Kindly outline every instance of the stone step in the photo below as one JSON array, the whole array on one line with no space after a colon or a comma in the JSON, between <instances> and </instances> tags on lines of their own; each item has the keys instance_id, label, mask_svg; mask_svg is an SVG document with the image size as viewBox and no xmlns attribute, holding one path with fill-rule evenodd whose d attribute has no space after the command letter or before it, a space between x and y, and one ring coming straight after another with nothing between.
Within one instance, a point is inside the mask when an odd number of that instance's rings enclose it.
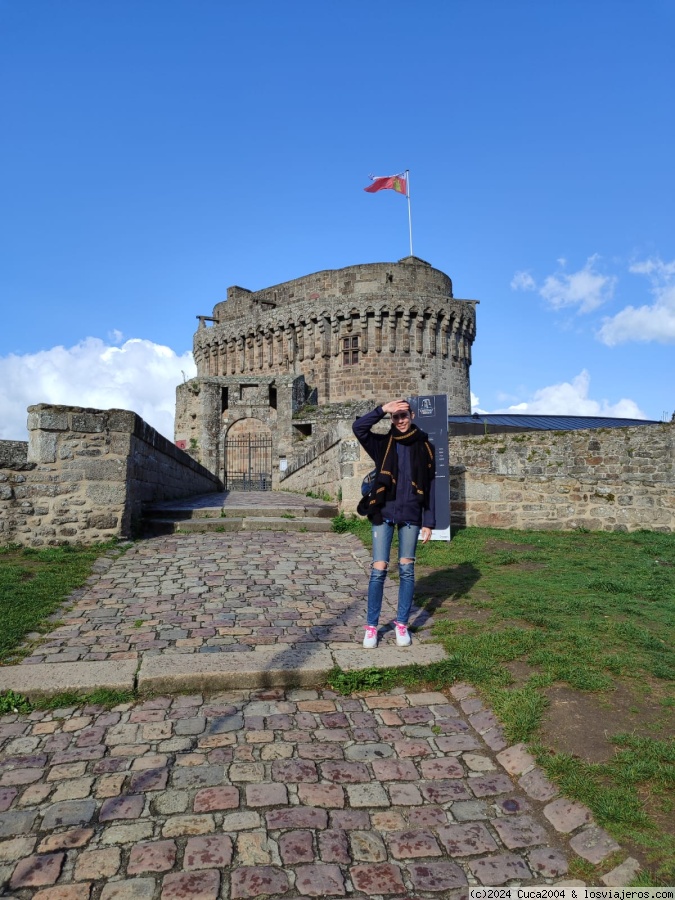
<instances>
[{"instance_id":1,"label":"stone step","mask_svg":"<svg viewBox=\"0 0 675 900\"><path fill-rule=\"evenodd\" d=\"M265 507L229 506L225 507L219 506L196 508L172 508L164 504L161 508L148 507L145 511L145 518L184 520L232 518L236 519L252 517L259 518L273 518L281 516L286 512L297 517L331 519L338 515L338 507L333 505L315 506L305 506L290 502L286 508L275 506Z\"/></svg>"},{"instance_id":2,"label":"stone step","mask_svg":"<svg viewBox=\"0 0 675 900\"><path fill-rule=\"evenodd\" d=\"M301 516L289 518L274 516L232 517L214 518L176 519L172 517L161 518L153 517L144 519L145 534L156 536L175 533L208 533L233 532L243 530L250 531L329 532L333 529L331 519Z\"/></svg>"}]
</instances>

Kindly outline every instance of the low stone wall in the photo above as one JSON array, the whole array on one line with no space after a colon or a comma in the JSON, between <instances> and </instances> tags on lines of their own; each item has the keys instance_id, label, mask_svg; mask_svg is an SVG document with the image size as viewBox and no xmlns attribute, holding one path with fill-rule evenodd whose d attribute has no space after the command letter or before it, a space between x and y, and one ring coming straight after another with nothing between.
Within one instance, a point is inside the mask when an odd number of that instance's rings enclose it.
<instances>
[{"instance_id":1,"label":"low stone wall","mask_svg":"<svg viewBox=\"0 0 675 900\"><path fill-rule=\"evenodd\" d=\"M302 493L310 491L319 495L328 494L334 500L340 496L340 440L334 433L328 432L316 441L305 453L295 457L286 471L280 474L279 489Z\"/></svg>"},{"instance_id":2,"label":"low stone wall","mask_svg":"<svg viewBox=\"0 0 675 900\"><path fill-rule=\"evenodd\" d=\"M217 478L131 412L123 410L98 410L41 404L29 407L28 425L30 437L24 457L17 448L11 460L10 448L0 449L0 542L37 546L64 543L91 543L117 537L130 537L145 502L174 499L219 490L221 486Z\"/></svg>"},{"instance_id":3,"label":"low stone wall","mask_svg":"<svg viewBox=\"0 0 675 900\"><path fill-rule=\"evenodd\" d=\"M644 529L665 532L675 532L675 425L665 424L559 432L532 432L519 434L451 437L449 444L452 526L490 526L499 528L571 530L577 528L610 531L629 531Z\"/></svg>"},{"instance_id":4,"label":"low stone wall","mask_svg":"<svg viewBox=\"0 0 675 900\"><path fill-rule=\"evenodd\" d=\"M10 543L14 540L14 535L17 527L24 524L31 504L21 498L22 486L26 481L27 474L35 468L35 464L27 462L28 442L12 441L0 441L0 546Z\"/></svg>"}]
</instances>

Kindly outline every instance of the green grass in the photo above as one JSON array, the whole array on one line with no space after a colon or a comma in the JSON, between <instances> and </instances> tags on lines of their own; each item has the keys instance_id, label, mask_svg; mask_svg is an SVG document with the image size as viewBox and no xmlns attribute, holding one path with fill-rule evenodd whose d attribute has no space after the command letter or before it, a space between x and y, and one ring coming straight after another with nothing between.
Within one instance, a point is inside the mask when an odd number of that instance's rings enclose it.
<instances>
[{"instance_id":1,"label":"green grass","mask_svg":"<svg viewBox=\"0 0 675 900\"><path fill-rule=\"evenodd\" d=\"M435 615L434 636L442 642L450 657L444 672L430 672L426 680L440 686L462 679L475 685L503 722L508 741L528 741L535 748L541 764L567 795L587 803L597 820L621 841L632 843L652 862L648 875L641 875L642 883L663 884L675 883L675 843L672 832L661 824L673 820L673 780L675 745L659 735L672 719L675 652L675 535L642 531L629 534L590 532L527 532L477 528L458 531L450 544L439 542L418 546L416 602ZM540 729L548 704L547 689L554 686L580 692L604 692L610 737L612 732L612 691L620 685L637 697L654 693L662 718L649 726L655 736L613 735L616 751L607 764L591 764L542 743ZM335 688L360 682L362 689L403 683L394 670L332 676ZM370 523L339 515L332 523L336 533L353 532L370 547Z\"/></svg>"},{"instance_id":2,"label":"green grass","mask_svg":"<svg viewBox=\"0 0 675 900\"><path fill-rule=\"evenodd\" d=\"M55 623L45 623L46 619L56 611L74 589L81 586L90 573L93 562L113 545L101 544L87 547L75 547L68 545L44 549L21 548L13 546L0 548L0 620L2 624L0 631L0 663L7 662L29 632L43 632L53 627Z\"/></svg>"}]
</instances>

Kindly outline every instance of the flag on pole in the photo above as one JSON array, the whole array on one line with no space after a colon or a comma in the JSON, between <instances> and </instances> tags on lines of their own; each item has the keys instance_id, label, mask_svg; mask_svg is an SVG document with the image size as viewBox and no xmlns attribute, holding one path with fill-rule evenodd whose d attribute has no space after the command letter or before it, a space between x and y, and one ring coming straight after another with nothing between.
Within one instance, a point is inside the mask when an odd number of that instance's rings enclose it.
<instances>
[{"instance_id":1,"label":"flag on pole","mask_svg":"<svg viewBox=\"0 0 675 900\"><path fill-rule=\"evenodd\" d=\"M372 183L364 189L367 192L374 193L384 189L390 189L407 196L407 181L405 173L396 175L380 177L370 176Z\"/></svg>"}]
</instances>

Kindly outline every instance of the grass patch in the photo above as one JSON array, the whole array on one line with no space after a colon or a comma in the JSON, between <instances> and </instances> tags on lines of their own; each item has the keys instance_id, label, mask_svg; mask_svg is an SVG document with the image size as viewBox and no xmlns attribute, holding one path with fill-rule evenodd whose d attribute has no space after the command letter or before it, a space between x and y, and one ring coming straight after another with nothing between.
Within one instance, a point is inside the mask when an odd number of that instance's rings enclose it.
<instances>
[{"instance_id":1,"label":"grass patch","mask_svg":"<svg viewBox=\"0 0 675 900\"><path fill-rule=\"evenodd\" d=\"M528 741L535 748L541 764L567 795L588 804L599 823L649 863L649 873L640 876L643 884L672 884L675 879L675 836L673 832L673 741L660 739L671 730L675 672L675 535L643 531L628 534L592 532L527 532L472 528L458 532L451 543L418 544L416 603L435 615L434 636L443 643L450 657L445 671L416 677L447 687L452 681L465 680L477 686L485 700L501 719L509 742ZM552 687L582 693L603 692L597 703L613 745L608 747L607 763L584 762L582 746L576 753L563 753L549 734L549 744L541 742ZM656 718L635 734L621 733L611 697L618 688L639 700L653 695ZM414 672L369 670L332 676L334 689L385 689L412 679ZM370 523L342 515L332 521L336 533L352 532L370 547Z\"/></svg>"},{"instance_id":2,"label":"grass patch","mask_svg":"<svg viewBox=\"0 0 675 900\"><path fill-rule=\"evenodd\" d=\"M81 586L90 573L92 565L99 556L114 545L108 543L82 547L67 545L42 549L24 548L13 546L0 548L0 619L2 626L0 633L0 664L7 661L29 632L44 632L52 628L55 624L45 622L77 587Z\"/></svg>"},{"instance_id":3,"label":"grass patch","mask_svg":"<svg viewBox=\"0 0 675 900\"><path fill-rule=\"evenodd\" d=\"M108 709L120 704L134 702L137 698L133 691L119 691L103 689L99 689L87 694L82 694L75 692L66 692L47 698L38 699L31 701L25 697L12 691L0 693L0 715L11 713L28 714L34 709L45 710L57 710L69 708L74 706L91 705L99 706Z\"/></svg>"}]
</instances>

